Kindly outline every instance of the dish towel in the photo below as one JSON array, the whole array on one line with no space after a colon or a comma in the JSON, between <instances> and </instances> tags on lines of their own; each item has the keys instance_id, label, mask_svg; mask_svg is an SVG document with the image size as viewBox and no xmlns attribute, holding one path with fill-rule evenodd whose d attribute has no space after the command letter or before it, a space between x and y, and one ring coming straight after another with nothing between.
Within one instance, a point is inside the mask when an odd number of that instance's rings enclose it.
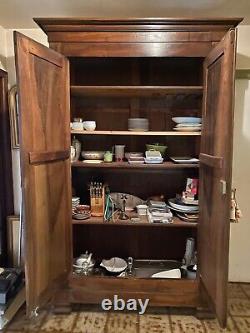
<instances>
[{"instance_id":1,"label":"dish towel","mask_svg":"<svg viewBox=\"0 0 250 333\"><path fill-rule=\"evenodd\" d=\"M242 213L237 202L236 197L236 190L234 187L231 192L231 204L230 221L233 223L238 223L241 217L242 217Z\"/></svg>"}]
</instances>

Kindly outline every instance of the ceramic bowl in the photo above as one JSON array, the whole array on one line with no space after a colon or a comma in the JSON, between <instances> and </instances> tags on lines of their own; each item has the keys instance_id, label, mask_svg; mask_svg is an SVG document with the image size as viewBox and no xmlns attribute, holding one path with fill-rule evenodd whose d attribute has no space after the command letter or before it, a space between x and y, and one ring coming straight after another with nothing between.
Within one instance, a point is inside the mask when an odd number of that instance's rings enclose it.
<instances>
[{"instance_id":1,"label":"ceramic bowl","mask_svg":"<svg viewBox=\"0 0 250 333\"><path fill-rule=\"evenodd\" d=\"M83 128L83 123L81 122L73 122L72 125L72 130L83 130L84 126Z\"/></svg>"},{"instance_id":2,"label":"ceramic bowl","mask_svg":"<svg viewBox=\"0 0 250 333\"><path fill-rule=\"evenodd\" d=\"M94 131L96 128L96 122L94 121L84 121L83 124L83 128L88 131Z\"/></svg>"},{"instance_id":3,"label":"ceramic bowl","mask_svg":"<svg viewBox=\"0 0 250 333\"><path fill-rule=\"evenodd\" d=\"M118 257L114 257L108 260L102 260L100 266L105 268L108 272L117 274L122 272L123 271L127 268L127 262L123 259Z\"/></svg>"}]
</instances>

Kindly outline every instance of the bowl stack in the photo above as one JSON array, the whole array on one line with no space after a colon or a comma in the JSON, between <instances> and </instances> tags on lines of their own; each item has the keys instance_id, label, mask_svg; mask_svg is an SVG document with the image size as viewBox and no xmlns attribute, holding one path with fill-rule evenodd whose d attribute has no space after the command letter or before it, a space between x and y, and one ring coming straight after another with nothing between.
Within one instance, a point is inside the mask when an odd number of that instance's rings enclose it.
<instances>
[{"instance_id":1,"label":"bowl stack","mask_svg":"<svg viewBox=\"0 0 250 333\"><path fill-rule=\"evenodd\" d=\"M186 132L201 131L201 118L197 117L173 117L172 119L176 124L176 125L173 129L176 131L182 132Z\"/></svg>"},{"instance_id":2,"label":"bowl stack","mask_svg":"<svg viewBox=\"0 0 250 333\"><path fill-rule=\"evenodd\" d=\"M129 118L128 121L128 130L131 131L148 131L149 129L149 123L148 119L144 118Z\"/></svg>"}]
</instances>

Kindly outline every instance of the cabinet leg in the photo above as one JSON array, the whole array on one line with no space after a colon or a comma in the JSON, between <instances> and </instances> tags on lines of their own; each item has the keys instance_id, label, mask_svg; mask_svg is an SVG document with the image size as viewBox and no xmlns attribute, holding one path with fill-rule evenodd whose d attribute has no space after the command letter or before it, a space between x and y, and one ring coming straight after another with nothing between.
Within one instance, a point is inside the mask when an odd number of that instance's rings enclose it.
<instances>
[{"instance_id":1,"label":"cabinet leg","mask_svg":"<svg viewBox=\"0 0 250 333\"><path fill-rule=\"evenodd\" d=\"M207 308L200 307L196 309L196 313L195 317L198 319L202 320L203 319L214 319L216 318L214 313L208 308Z\"/></svg>"}]
</instances>

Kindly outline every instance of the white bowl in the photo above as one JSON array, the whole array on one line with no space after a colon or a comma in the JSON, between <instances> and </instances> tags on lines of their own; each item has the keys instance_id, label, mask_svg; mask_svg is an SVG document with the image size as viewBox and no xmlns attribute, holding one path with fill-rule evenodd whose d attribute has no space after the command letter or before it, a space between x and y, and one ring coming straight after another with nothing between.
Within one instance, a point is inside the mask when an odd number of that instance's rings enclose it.
<instances>
[{"instance_id":1,"label":"white bowl","mask_svg":"<svg viewBox=\"0 0 250 333\"><path fill-rule=\"evenodd\" d=\"M84 121L83 124L83 128L88 131L94 131L96 128L96 122L94 121Z\"/></svg>"},{"instance_id":2,"label":"white bowl","mask_svg":"<svg viewBox=\"0 0 250 333\"><path fill-rule=\"evenodd\" d=\"M178 124L183 123L187 123L200 124L202 119L203 118L195 117L173 117L172 120L176 123Z\"/></svg>"},{"instance_id":3,"label":"white bowl","mask_svg":"<svg viewBox=\"0 0 250 333\"><path fill-rule=\"evenodd\" d=\"M104 267L106 270L112 273L119 273L123 271L127 268L127 262L123 259L118 257L114 257L108 260L102 260L100 266Z\"/></svg>"},{"instance_id":4,"label":"white bowl","mask_svg":"<svg viewBox=\"0 0 250 333\"><path fill-rule=\"evenodd\" d=\"M73 122L72 125L72 130L83 130L83 123L79 122Z\"/></svg>"}]
</instances>

